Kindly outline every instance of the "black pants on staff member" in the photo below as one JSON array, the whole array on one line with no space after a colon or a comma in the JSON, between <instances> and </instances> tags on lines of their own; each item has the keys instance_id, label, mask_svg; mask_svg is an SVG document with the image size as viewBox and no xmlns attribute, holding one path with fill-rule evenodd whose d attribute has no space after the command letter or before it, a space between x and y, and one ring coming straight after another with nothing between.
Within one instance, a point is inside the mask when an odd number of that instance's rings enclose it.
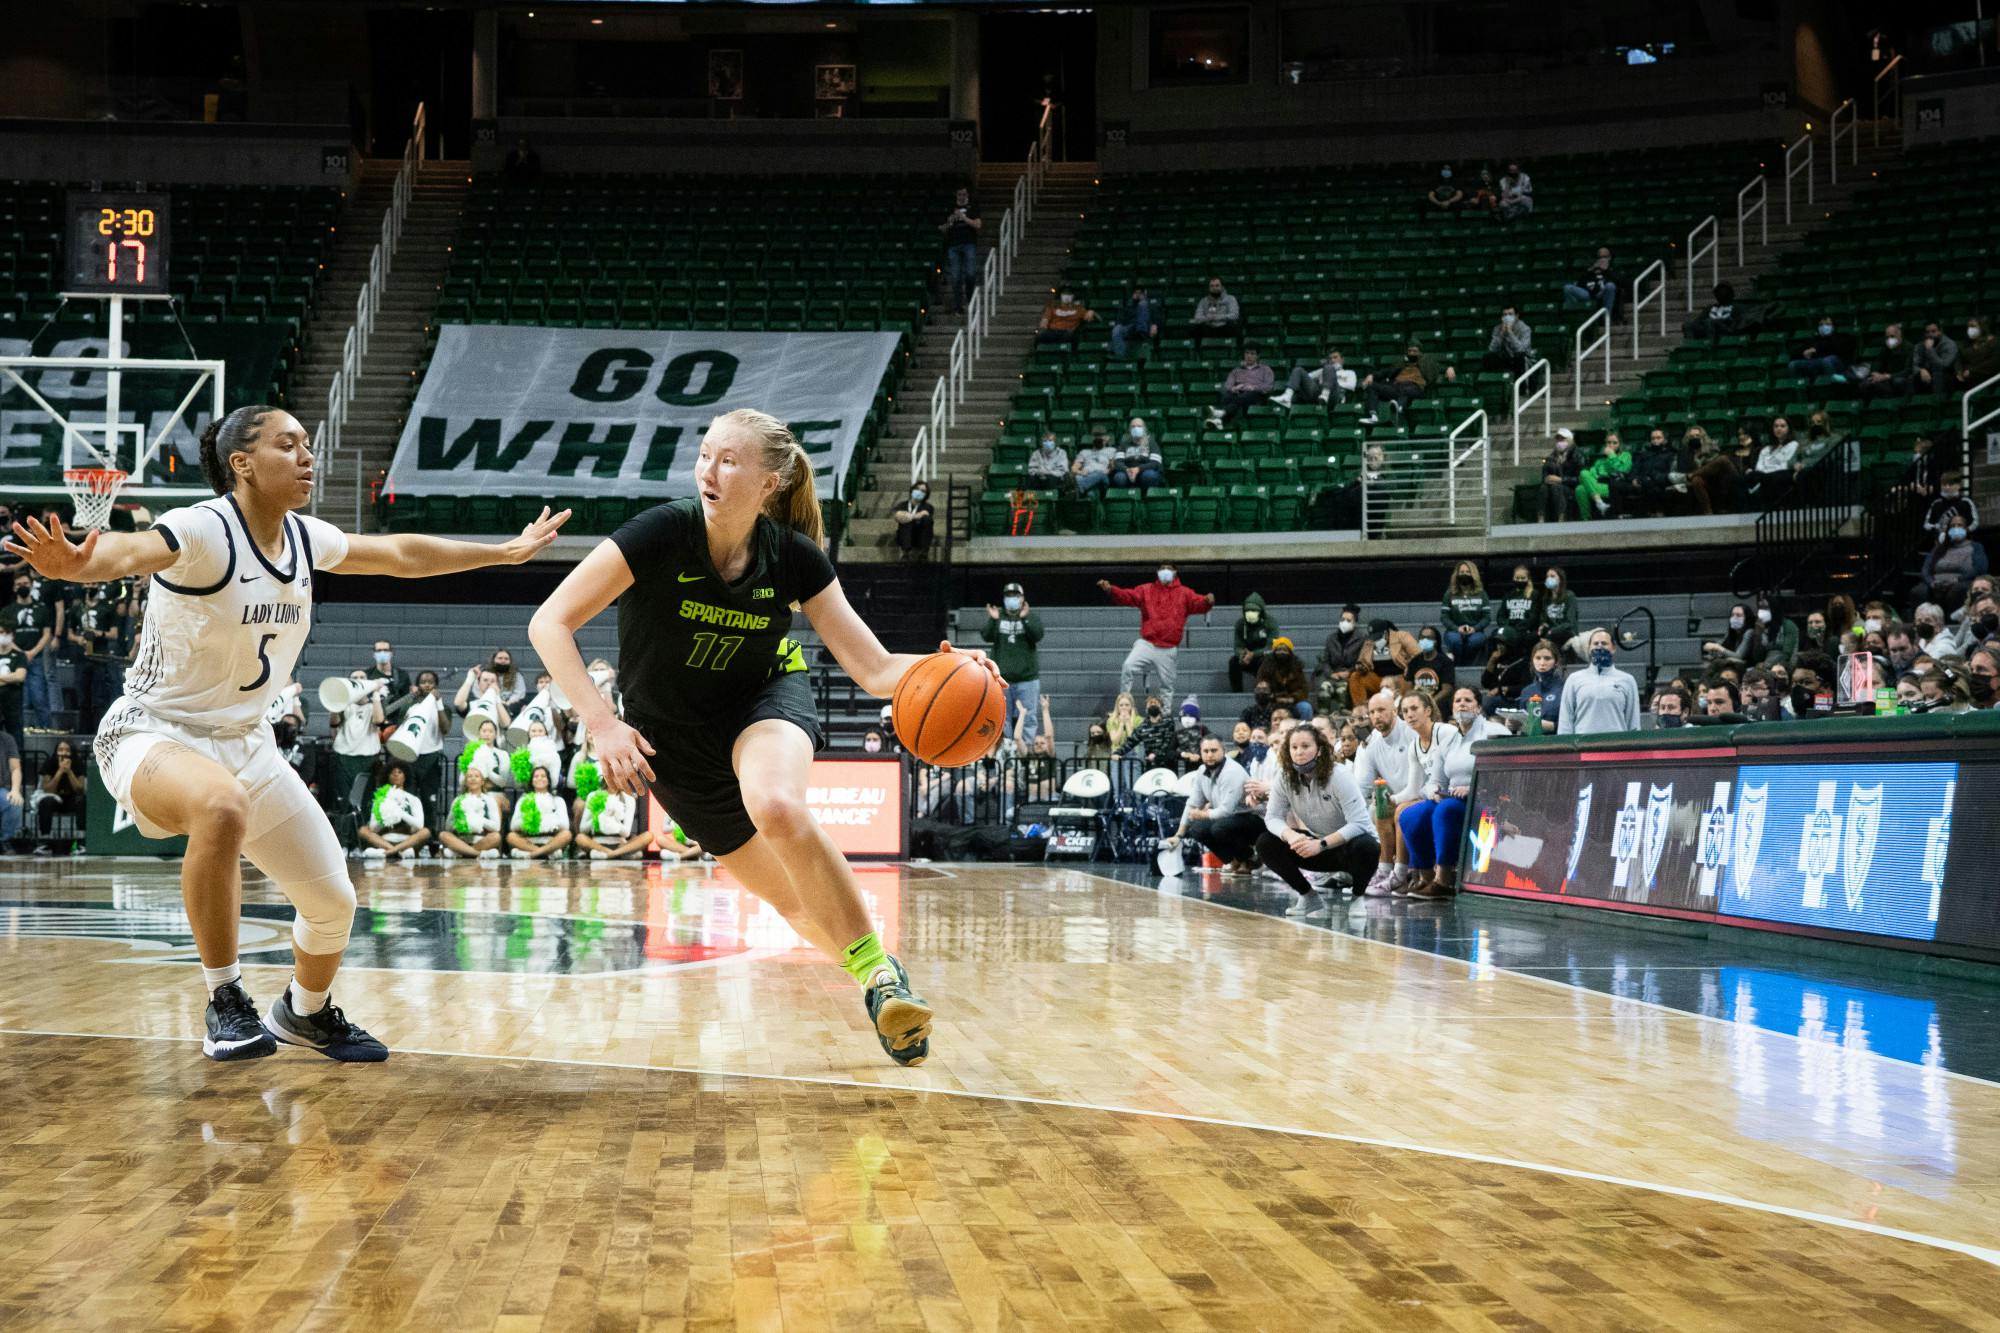
<instances>
[{"instance_id":1,"label":"black pants on staff member","mask_svg":"<svg viewBox=\"0 0 2000 1333\"><path fill-rule=\"evenodd\" d=\"M1362 835L1335 848L1302 858L1283 840L1267 830L1258 839L1256 849L1265 867L1275 873L1301 896L1312 890L1304 875L1305 870L1328 873L1345 872L1355 884L1363 884L1373 873L1379 858L1379 844L1373 835Z\"/></svg>"},{"instance_id":2,"label":"black pants on staff member","mask_svg":"<svg viewBox=\"0 0 2000 1333\"><path fill-rule=\"evenodd\" d=\"M1254 813L1240 812L1215 818L1196 816L1187 821L1186 836L1202 845L1225 862L1245 862L1251 858L1264 831L1263 819Z\"/></svg>"}]
</instances>

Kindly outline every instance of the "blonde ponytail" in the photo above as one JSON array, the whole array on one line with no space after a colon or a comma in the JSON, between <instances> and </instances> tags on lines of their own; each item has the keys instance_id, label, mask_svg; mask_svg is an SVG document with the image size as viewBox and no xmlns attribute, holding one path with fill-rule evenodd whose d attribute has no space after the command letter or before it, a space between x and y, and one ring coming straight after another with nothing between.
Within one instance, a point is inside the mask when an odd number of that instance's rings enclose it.
<instances>
[{"instance_id":1,"label":"blonde ponytail","mask_svg":"<svg viewBox=\"0 0 2000 1333\"><path fill-rule=\"evenodd\" d=\"M771 519L806 535L817 544L824 541L824 527L811 458L784 423L769 414L744 407L718 416L710 424L710 431L725 427L734 429L751 438L758 445L765 468L779 476L780 484L763 509Z\"/></svg>"}]
</instances>

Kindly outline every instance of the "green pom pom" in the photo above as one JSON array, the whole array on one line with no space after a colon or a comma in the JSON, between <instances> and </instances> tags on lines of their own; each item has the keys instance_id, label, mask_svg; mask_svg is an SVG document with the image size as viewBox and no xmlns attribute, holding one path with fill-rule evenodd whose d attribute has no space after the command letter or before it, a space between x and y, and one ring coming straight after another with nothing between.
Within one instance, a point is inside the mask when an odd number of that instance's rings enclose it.
<instances>
[{"instance_id":1,"label":"green pom pom","mask_svg":"<svg viewBox=\"0 0 2000 1333\"><path fill-rule=\"evenodd\" d=\"M591 762L584 762L577 766L575 774L575 787L579 797L587 801L596 795L601 795L602 779L598 765ZM600 807L592 807L593 812Z\"/></svg>"},{"instance_id":2,"label":"green pom pom","mask_svg":"<svg viewBox=\"0 0 2000 1333\"><path fill-rule=\"evenodd\" d=\"M590 793L585 799L588 825L593 832L602 832L601 817L609 798L609 793L602 790L597 790Z\"/></svg>"},{"instance_id":3,"label":"green pom pom","mask_svg":"<svg viewBox=\"0 0 2000 1333\"><path fill-rule=\"evenodd\" d=\"M383 818L383 807L389 793L394 790L393 786L386 783L376 789L372 796L371 807L371 821L385 826L387 821Z\"/></svg>"},{"instance_id":4,"label":"green pom pom","mask_svg":"<svg viewBox=\"0 0 2000 1333\"><path fill-rule=\"evenodd\" d=\"M478 752L484 745L484 741L474 740L467 745L461 752L458 763L459 770L462 775L469 770Z\"/></svg>"},{"instance_id":5,"label":"green pom pom","mask_svg":"<svg viewBox=\"0 0 2000 1333\"><path fill-rule=\"evenodd\" d=\"M511 770L517 784L524 788L530 787L534 764L532 755L526 746L513 752L511 759Z\"/></svg>"},{"instance_id":6,"label":"green pom pom","mask_svg":"<svg viewBox=\"0 0 2000 1333\"><path fill-rule=\"evenodd\" d=\"M531 792L522 797L521 832L530 838L539 836L542 831L542 810L539 794Z\"/></svg>"},{"instance_id":7,"label":"green pom pom","mask_svg":"<svg viewBox=\"0 0 2000 1333\"><path fill-rule=\"evenodd\" d=\"M452 810L452 821L453 831L462 838L472 836L466 814L467 802L473 798L466 795L460 795L454 800Z\"/></svg>"}]
</instances>

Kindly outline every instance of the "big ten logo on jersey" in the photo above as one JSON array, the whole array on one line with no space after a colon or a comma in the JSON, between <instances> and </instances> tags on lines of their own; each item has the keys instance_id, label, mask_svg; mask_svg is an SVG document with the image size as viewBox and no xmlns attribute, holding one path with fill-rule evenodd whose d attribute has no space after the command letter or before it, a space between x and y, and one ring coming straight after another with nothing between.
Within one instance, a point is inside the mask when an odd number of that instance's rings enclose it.
<instances>
[{"instance_id":1,"label":"big ten logo on jersey","mask_svg":"<svg viewBox=\"0 0 2000 1333\"><path fill-rule=\"evenodd\" d=\"M752 600L765 600L774 599L775 593L774 588L764 587L753 589L752 596Z\"/></svg>"}]
</instances>

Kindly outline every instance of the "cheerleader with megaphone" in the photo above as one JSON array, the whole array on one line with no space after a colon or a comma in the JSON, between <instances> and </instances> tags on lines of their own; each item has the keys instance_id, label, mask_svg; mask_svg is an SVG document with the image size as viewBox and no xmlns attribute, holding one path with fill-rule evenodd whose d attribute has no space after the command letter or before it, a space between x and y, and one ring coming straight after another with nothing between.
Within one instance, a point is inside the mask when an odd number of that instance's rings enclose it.
<instances>
[{"instance_id":1,"label":"cheerleader with megaphone","mask_svg":"<svg viewBox=\"0 0 2000 1333\"><path fill-rule=\"evenodd\" d=\"M461 787L470 774L477 772L483 777L489 790L499 789L511 779L510 756L498 748L497 739L498 727L491 717L482 719L475 724L473 737L460 752L458 760Z\"/></svg>"}]
</instances>

